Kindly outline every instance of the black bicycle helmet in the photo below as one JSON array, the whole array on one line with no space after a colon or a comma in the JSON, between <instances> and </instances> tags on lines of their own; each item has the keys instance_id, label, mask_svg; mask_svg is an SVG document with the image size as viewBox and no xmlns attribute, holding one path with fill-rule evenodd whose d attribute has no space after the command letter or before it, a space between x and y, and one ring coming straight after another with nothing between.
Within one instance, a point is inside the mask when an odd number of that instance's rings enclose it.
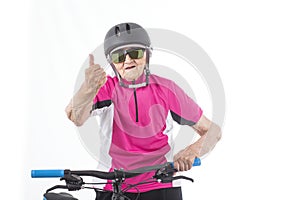
<instances>
[{"instance_id":1,"label":"black bicycle helmet","mask_svg":"<svg viewBox=\"0 0 300 200\"><path fill-rule=\"evenodd\" d=\"M106 58L107 56L111 51L117 47L132 44L138 44L142 45L146 47L150 47L151 44L149 36L145 29L139 25L135 23L122 23L112 27L107 33L105 37L104 44L104 50Z\"/></svg>"}]
</instances>

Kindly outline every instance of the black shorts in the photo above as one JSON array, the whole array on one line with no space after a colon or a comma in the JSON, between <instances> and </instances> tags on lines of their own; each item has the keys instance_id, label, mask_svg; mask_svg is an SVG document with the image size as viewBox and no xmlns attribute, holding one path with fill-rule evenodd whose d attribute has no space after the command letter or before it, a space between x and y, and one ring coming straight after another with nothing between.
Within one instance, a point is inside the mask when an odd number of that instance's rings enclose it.
<instances>
[{"instance_id":1,"label":"black shorts","mask_svg":"<svg viewBox=\"0 0 300 200\"><path fill-rule=\"evenodd\" d=\"M124 199L128 200L126 199L129 198L131 200L182 200L182 195L181 188L179 187L175 187L173 188L169 188L159 189L141 193L124 193L124 194L127 198ZM112 194L112 192L96 191L96 200L111 200ZM138 195L138 199L137 197Z\"/></svg>"}]
</instances>

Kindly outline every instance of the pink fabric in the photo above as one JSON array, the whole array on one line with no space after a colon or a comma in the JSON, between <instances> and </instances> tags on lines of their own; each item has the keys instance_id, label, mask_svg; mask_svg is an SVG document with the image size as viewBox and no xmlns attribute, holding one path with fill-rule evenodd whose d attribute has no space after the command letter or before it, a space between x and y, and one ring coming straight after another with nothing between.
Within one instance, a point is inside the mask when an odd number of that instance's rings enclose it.
<instances>
[{"instance_id":1,"label":"pink fabric","mask_svg":"<svg viewBox=\"0 0 300 200\"><path fill-rule=\"evenodd\" d=\"M137 88L136 92L138 116L138 122L136 122L136 103L134 95L134 89L126 88L119 86L117 78L108 77L106 84L100 89L93 103L101 102L107 100L111 100L114 106L114 113L112 137L112 142L110 148L109 154L112 158L111 172L115 168L122 168L126 170L130 170L142 167L160 164L167 162L165 156L171 149L168 143L168 136L163 133L166 127L166 119L170 110L186 120L196 123L202 115L202 109L173 82L155 75L150 75L149 80L149 85L145 87ZM143 192L155 189L172 187L172 184L152 183L138 186L139 191ZM154 173L147 173L133 178L127 179L125 183L134 184L146 180L152 177ZM112 190L111 184L107 184L104 189ZM137 192L137 189L132 189L127 192Z\"/></svg>"}]
</instances>

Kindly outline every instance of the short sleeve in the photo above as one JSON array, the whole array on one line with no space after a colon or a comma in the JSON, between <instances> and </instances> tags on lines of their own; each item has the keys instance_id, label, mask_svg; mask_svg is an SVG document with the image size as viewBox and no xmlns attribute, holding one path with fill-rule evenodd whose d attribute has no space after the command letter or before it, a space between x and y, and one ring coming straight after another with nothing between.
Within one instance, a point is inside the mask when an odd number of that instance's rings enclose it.
<instances>
[{"instance_id":1,"label":"short sleeve","mask_svg":"<svg viewBox=\"0 0 300 200\"><path fill-rule=\"evenodd\" d=\"M195 101L191 98L176 84L172 81L171 80L168 89L168 97L169 107L173 120L182 125L189 125L191 126L197 123L202 115L203 111L202 110Z\"/></svg>"}]
</instances>

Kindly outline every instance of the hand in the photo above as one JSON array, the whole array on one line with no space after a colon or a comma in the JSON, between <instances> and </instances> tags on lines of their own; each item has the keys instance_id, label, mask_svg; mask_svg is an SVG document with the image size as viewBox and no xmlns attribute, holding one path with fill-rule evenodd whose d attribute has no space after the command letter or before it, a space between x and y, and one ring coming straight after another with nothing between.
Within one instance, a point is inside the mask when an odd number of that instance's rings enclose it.
<instances>
[{"instance_id":1,"label":"hand","mask_svg":"<svg viewBox=\"0 0 300 200\"><path fill-rule=\"evenodd\" d=\"M98 91L105 83L107 79L106 74L104 70L99 64L95 64L94 61L94 57L91 53L89 56L89 66L85 71L85 83L88 89L98 92Z\"/></svg>"},{"instance_id":2,"label":"hand","mask_svg":"<svg viewBox=\"0 0 300 200\"><path fill-rule=\"evenodd\" d=\"M186 171L191 169L193 165L194 160L196 157L200 157L196 150L190 146L180 151L174 156L174 168L175 168L179 171Z\"/></svg>"}]
</instances>

